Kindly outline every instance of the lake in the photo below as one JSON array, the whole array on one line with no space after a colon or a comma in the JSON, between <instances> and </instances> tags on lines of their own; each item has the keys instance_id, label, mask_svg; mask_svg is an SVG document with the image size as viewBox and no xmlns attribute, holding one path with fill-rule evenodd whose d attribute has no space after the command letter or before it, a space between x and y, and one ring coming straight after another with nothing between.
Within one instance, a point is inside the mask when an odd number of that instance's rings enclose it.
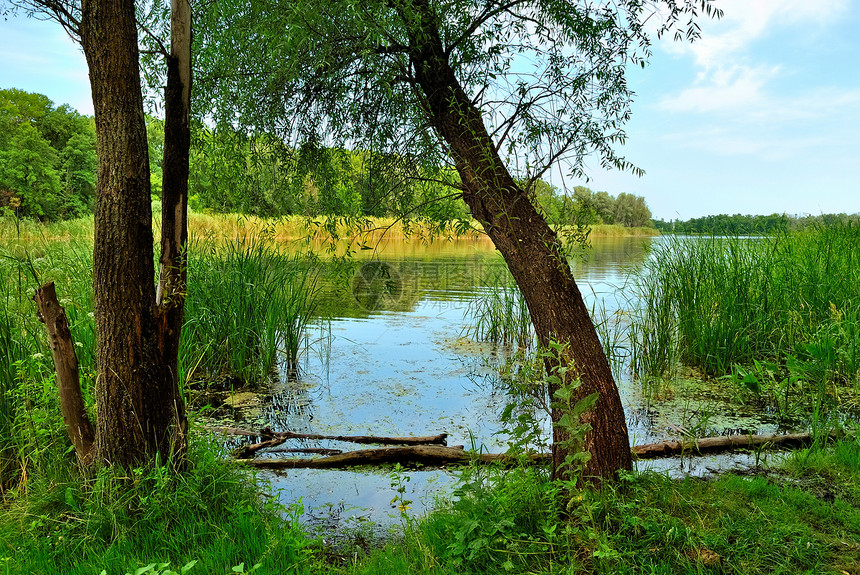
<instances>
[{"instance_id":1,"label":"lake","mask_svg":"<svg viewBox=\"0 0 860 575\"><path fill-rule=\"evenodd\" d=\"M473 303L496 284L504 269L500 256L486 239L432 243L394 241L380 244L377 250L361 251L349 266L323 279L319 310L329 317L309 337L299 377L283 378L266 396L236 399L241 426L327 435L431 435L448 432L448 444L501 453L507 446L497 418L509 399L499 382L498 369L511 350L468 338ZM616 375L633 444L643 444L678 437L678 428L693 429L701 435L774 431L775 427L754 410L744 411L720 385L683 380L668 385L645 388L631 378L621 349ZM396 494L391 469L378 471L292 470L277 474L264 472L283 503L304 502L306 521L329 531L352 527L382 528L400 522L400 512L392 501ZM594 238L591 249L573 261L574 274L590 308L598 309L623 331L623 310L633 296L627 276L648 257L648 244L661 238ZM439 470L402 472L411 514L420 514L449 492L457 473ZM751 455L741 455L649 461L647 466L679 475L750 464ZM335 442L292 442L289 446L357 449L352 445Z\"/></svg>"}]
</instances>

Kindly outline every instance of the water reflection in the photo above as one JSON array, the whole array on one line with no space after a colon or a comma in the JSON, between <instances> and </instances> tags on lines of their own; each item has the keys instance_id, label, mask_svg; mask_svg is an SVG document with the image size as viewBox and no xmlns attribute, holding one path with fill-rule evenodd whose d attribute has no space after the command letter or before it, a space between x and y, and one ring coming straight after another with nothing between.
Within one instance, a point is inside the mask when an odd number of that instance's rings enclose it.
<instances>
[{"instance_id":1,"label":"water reflection","mask_svg":"<svg viewBox=\"0 0 860 575\"><path fill-rule=\"evenodd\" d=\"M496 285L504 263L487 242L469 241L426 245L402 242L384 244L373 254L360 253L358 260L326 264L321 314L331 316L328 333L319 337L326 351L317 355L307 354L299 377L280 381L262 412L261 419L274 429L328 435L430 435L447 432L450 443L498 453L506 448L498 417L509 399L498 378L499 366L506 358L508 351L463 337L469 303L488 285ZM762 431L762 422L757 413L742 413L717 386L674 385L671 390L649 389L630 379L620 362L618 380L632 441L638 444L660 441L685 428L715 434L734 429ZM294 470L272 478L284 502L304 501L309 521L320 517L343 524L368 522L385 525L399 522L400 513L389 504L394 494L389 473L377 471L324 471ZM586 257L573 261L574 273L588 305L608 318L607 330L624 330L623 308L631 296L624 283L628 273L648 258L649 238L596 238ZM428 471L410 475L410 500L421 501L409 513L422 513L438 493L446 493L454 479L445 471ZM703 472L722 461L718 457L699 464L674 461L660 464L676 473ZM345 443L303 441L295 447L355 448Z\"/></svg>"}]
</instances>

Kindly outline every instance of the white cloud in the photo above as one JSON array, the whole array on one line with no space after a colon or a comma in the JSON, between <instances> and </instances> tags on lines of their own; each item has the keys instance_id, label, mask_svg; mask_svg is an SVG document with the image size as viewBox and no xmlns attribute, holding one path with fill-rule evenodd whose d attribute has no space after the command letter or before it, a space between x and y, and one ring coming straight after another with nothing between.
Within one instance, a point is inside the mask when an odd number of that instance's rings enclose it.
<instances>
[{"instance_id":1,"label":"white cloud","mask_svg":"<svg viewBox=\"0 0 860 575\"><path fill-rule=\"evenodd\" d=\"M723 10L723 18L716 20L701 19L702 38L694 43L674 42L663 42L662 46L668 51L680 54L692 53L697 64L706 71L721 64L726 58L741 55L751 43L782 27L801 26L808 29L812 26L826 25L838 19L850 6L850 0L719 0L714 4Z\"/></svg>"},{"instance_id":2,"label":"white cloud","mask_svg":"<svg viewBox=\"0 0 860 575\"><path fill-rule=\"evenodd\" d=\"M720 0L716 4L725 11L720 21L702 21L703 39L692 44L679 42L663 43L670 50L693 57L697 72L691 83L680 91L663 97L656 107L666 111L710 115L725 125L730 122L738 126L750 124L774 125L838 117L856 117L860 98L860 90L852 85L811 88L796 81L791 63L769 61L784 42L794 42L798 34L820 34L826 26L841 17L849 7L849 0ZM768 46L771 58L760 53L761 46Z\"/></svg>"},{"instance_id":3,"label":"white cloud","mask_svg":"<svg viewBox=\"0 0 860 575\"><path fill-rule=\"evenodd\" d=\"M670 111L708 113L718 111L736 111L742 109L747 109L751 106L760 107L764 105L766 98L763 91L768 81L779 74L779 66L754 68L738 65L717 68L706 80L699 80L694 85L683 90L676 96L664 98L659 104L659 108Z\"/></svg>"}]
</instances>

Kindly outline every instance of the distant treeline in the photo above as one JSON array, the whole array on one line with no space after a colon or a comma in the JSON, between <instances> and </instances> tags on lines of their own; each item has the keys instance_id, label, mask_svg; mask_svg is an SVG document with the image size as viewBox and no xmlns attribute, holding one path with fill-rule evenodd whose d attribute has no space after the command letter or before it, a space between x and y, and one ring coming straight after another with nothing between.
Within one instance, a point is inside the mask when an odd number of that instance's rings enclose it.
<instances>
[{"instance_id":1,"label":"distant treeline","mask_svg":"<svg viewBox=\"0 0 860 575\"><path fill-rule=\"evenodd\" d=\"M654 226L662 233L691 234L744 235L765 235L817 225L830 226L840 224L860 224L860 214L841 214L829 214L794 216L783 214L759 215L745 215L739 214L731 215L711 215L684 221L680 220L654 220Z\"/></svg>"},{"instance_id":2,"label":"distant treeline","mask_svg":"<svg viewBox=\"0 0 860 575\"><path fill-rule=\"evenodd\" d=\"M13 210L21 216L55 220L77 217L92 212L96 177L96 139L93 119L77 113L67 105L56 107L46 96L15 89L0 90L0 210Z\"/></svg>"},{"instance_id":3,"label":"distant treeline","mask_svg":"<svg viewBox=\"0 0 860 575\"><path fill-rule=\"evenodd\" d=\"M652 227L652 214L643 197L627 193L621 193L616 197L605 191L595 191L583 186L574 187L572 195L562 194L559 189L539 180L535 185L535 197L550 223L587 225L602 224L612 224L628 227Z\"/></svg>"},{"instance_id":4,"label":"distant treeline","mask_svg":"<svg viewBox=\"0 0 860 575\"><path fill-rule=\"evenodd\" d=\"M193 127L189 183L189 205L193 210L273 217L292 215L379 216L424 218L436 221L469 220L469 209L451 184L460 182L456 171L450 168L428 167L412 158L359 150L350 150L306 144L296 149L286 145L280 138L266 133L248 135L229 129L212 129L199 123ZM44 95L11 89L0 91L0 213L11 210L20 216L46 220L69 219L93 212L97 165L94 119L81 115L66 105L58 107ZM528 190L553 225L616 224L631 227L651 226L651 213L643 197L625 193L616 196L577 185L570 195L539 179ZM147 116L150 170L153 199L161 198L164 121Z\"/></svg>"}]
</instances>

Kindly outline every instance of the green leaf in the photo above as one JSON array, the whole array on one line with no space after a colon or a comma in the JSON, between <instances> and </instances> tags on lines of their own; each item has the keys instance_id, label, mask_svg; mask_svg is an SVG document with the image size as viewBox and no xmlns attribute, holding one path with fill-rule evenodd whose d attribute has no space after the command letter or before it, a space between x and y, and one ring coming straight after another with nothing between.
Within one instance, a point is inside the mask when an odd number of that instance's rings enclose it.
<instances>
[{"instance_id":1,"label":"green leaf","mask_svg":"<svg viewBox=\"0 0 860 575\"><path fill-rule=\"evenodd\" d=\"M572 394L572 389L568 387L562 387L555 391L554 396L557 399L562 401L566 403L570 401Z\"/></svg>"},{"instance_id":2,"label":"green leaf","mask_svg":"<svg viewBox=\"0 0 860 575\"><path fill-rule=\"evenodd\" d=\"M597 401L599 397L599 392L595 392L578 401L572 410L572 414L577 417L578 417L587 411L593 408Z\"/></svg>"}]
</instances>

